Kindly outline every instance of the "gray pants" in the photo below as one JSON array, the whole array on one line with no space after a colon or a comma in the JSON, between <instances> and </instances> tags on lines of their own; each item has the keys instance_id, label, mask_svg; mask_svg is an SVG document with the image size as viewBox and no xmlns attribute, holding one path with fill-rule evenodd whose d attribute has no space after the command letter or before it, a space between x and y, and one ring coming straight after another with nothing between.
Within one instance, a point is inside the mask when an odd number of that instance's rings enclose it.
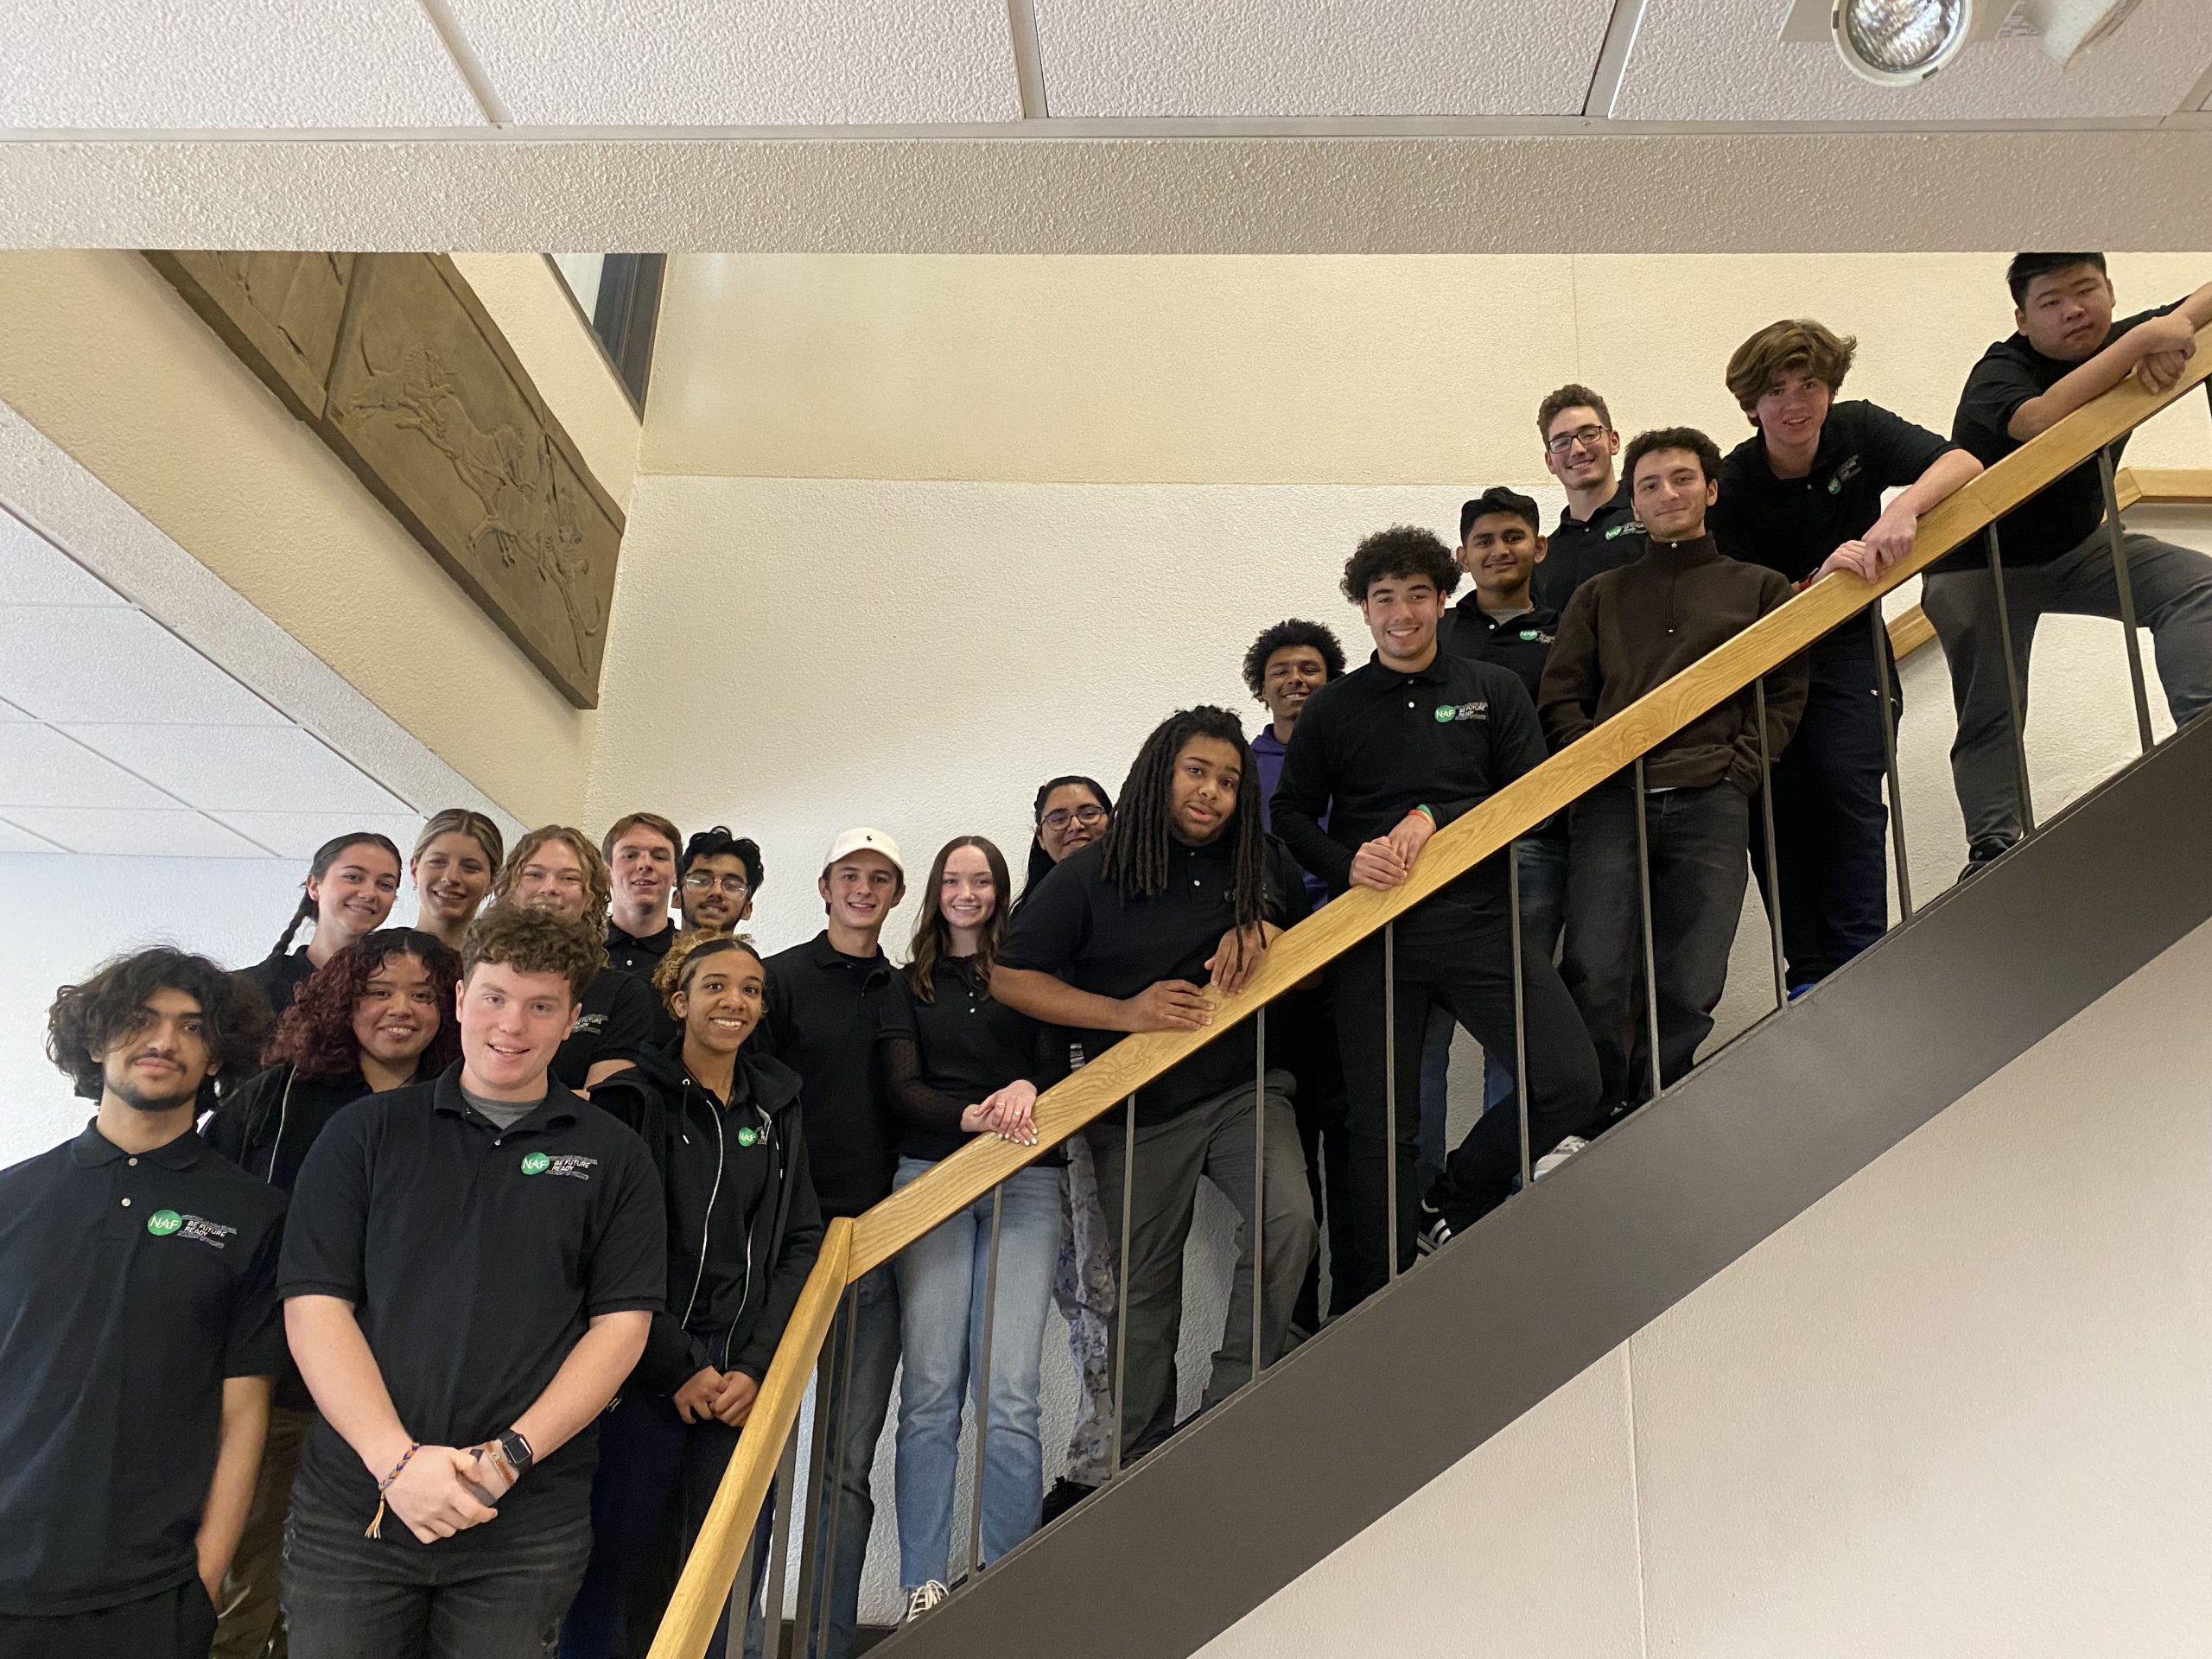
<instances>
[{"instance_id":1,"label":"gray pants","mask_svg":"<svg viewBox=\"0 0 2212 1659\"><path fill-rule=\"evenodd\" d=\"M1969 846L1979 850L2013 842L2022 833L2007 686L1993 579L1985 569L1930 573L1925 579L1923 603L1948 661L1959 721L1950 760ZM2212 705L2212 557L2145 535L2125 531L2123 544L2139 624L2152 630L2158 671L2177 726ZM2038 620L2046 612L2119 619L2118 589L2108 534L2103 527L2060 558L2040 565L2004 565L2005 594L2024 719L2030 655Z\"/></svg>"},{"instance_id":2,"label":"gray pants","mask_svg":"<svg viewBox=\"0 0 2212 1659\"><path fill-rule=\"evenodd\" d=\"M1185 1252L1201 1174L1210 1179L1237 1211L1239 1249L1221 1344L1214 1357L1205 1403L1216 1404L1250 1379L1253 1310L1253 1232L1255 1135L1255 1090L1245 1086L1198 1103L1164 1123L1138 1126L1130 1211L1124 1395L1122 1412L1125 1462L1164 1443L1174 1427ZM1264 1364L1280 1358L1302 1281L1317 1244L1317 1230L1287 1073L1270 1070L1267 1078L1260 1352ZM1089 1130L1102 1205L1119 1256L1127 1120L1110 1112Z\"/></svg>"}]
</instances>

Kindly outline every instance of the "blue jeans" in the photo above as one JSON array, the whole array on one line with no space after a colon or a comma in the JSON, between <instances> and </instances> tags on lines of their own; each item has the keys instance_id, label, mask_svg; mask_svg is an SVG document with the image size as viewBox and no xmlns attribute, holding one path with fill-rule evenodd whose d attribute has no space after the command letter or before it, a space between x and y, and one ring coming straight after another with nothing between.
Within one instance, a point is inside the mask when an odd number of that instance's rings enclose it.
<instances>
[{"instance_id":1,"label":"blue jeans","mask_svg":"<svg viewBox=\"0 0 2212 1659\"><path fill-rule=\"evenodd\" d=\"M818 1596L812 1659L849 1659L857 1621L857 1599L875 1513L871 1482L877 1445L884 1427L899 1358L900 1334L898 1287L891 1268L887 1263L871 1270L855 1287L856 1318L849 1334L842 1319L825 1348L821 1376L833 1385L817 1389L817 1411L824 1413L835 1462L826 1478L833 1490L820 1494L825 1528L827 1505L836 1507L836 1534L826 1586L826 1614ZM849 1395L842 1419L835 1402L836 1384L843 1378L847 1341L852 1348Z\"/></svg>"},{"instance_id":2,"label":"blue jeans","mask_svg":"<svg viewBox=\"0 0 2212 1659\"><path fill-rule=\"evenodd\" d=\"M897 1434L897 1514L903 1589L950 1580L950 1544L963 1402L981 1381L974 1358L982 1349L993 1202L988 1195L979 1198L904 1250L893 1263L899 1286L904 1370ZM1060 1169L1032 1165L1001 1185L998 1268L989 1344L988 1416L976 1498L982 1510L982 1563L995 1560L1030 1535L1039 1524L1043 1484L1039 1402L1042 1345L1061 1236ZM936 1167L932 1163L902 1156L894 1179L894 1191Z\"/></svg>"},{"instance_id":3,"label":"blue jeans","mask_svg":"<svg viewBox=\"0 0 2212 1659\"><path fill-rule=\"evenodd\" d=\"M1568 854L1565 839L1527 836L1516 842L1523 951L1551 959L1556 953L1564 919ZM1414 1178L1420 1192L1427 1192L1442 1169L1446 1155L1448 1067L1455 1020L1449 1002L1440 998L1431 1006L1424 1032L1420 1076L1420 1137ZM1484 1111L1492 1109L1510 1095L1514 1087L1513 1056L1510 1050L1501 1054L1484 1053Z\"/></svg>"}]
</instances>

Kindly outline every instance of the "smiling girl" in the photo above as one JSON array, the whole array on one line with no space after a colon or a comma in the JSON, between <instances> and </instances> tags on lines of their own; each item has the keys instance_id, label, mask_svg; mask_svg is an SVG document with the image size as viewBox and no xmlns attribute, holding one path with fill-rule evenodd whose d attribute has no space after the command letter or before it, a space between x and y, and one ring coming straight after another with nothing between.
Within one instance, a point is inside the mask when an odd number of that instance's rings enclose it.
<instances>
[{"instance_id":1,"label":"smiling girl","mask_svg":"<svg viewBox=\"0 0 2212 1659\"><path fill-rule=\"evenodd\" d=\"M264 994L273 1014L283 1014L308 977L348 946L385 925L397 895L403 863L397 846L382 834L361 830L334 838L317 849L302 886L302 897L269 956L244 973ZM309 944L295 951L290 945L302 923L315 924Z\"/></svg>"}]
</instances>

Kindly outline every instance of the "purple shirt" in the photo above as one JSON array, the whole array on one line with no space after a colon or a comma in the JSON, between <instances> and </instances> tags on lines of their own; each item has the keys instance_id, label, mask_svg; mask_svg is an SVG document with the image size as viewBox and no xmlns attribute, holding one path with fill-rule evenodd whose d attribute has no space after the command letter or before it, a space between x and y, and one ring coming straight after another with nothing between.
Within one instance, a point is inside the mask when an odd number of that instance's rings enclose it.
<instances>
[{"instance_id":1,"label":"purple shirt","mask_svg":"<svg viewBox=\"0 0 2212 1659\"><path fill-rule=\"evenodd\" d=\"M1287 756L1287 745L1274 735L1270 721L1249 742L1258 769L1262 806L1262 823L1272 831L1272 801ZM1315 911L1326 902L1328 892L1326 884L1310 873L1304 873L1303 880ZM1327 821L1325 813L1320 821L1325 828Z\"/></svg>"}]
</instances>

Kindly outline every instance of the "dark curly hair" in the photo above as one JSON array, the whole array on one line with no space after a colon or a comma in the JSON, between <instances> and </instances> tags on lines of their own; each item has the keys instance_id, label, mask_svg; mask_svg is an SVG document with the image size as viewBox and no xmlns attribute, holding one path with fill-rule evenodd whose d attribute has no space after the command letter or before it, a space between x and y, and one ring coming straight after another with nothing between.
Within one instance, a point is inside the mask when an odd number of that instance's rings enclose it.
<instances>
[{"instance_id":1,"label":"dark curly hair","mask_svg":"<svg viewBox=\"0 0 2212 1659\"><path fill-rule=\"evenodd\" d=\"M72 1079L78 1096L97 1100L103 1091L103 1064L92 1057L142 1027L149 999L160 989L175 989L198 1001L213 1073L250 1067L271 1018L265 997L250 980L225 969L204 957L162 945L111 959L86 981L60 987L48 1013L46 1049L48 1058Z\"/></svg>"},{"instance_id":2,"label":"dark curly hair","mask_svg":"<svg viewBox=\"0 0 2212 1659\"><path fill-rule=\"evenodd\" d=\"M673 1018L672 997L680 992L687 992L696 967L710 956L734 950L749 956L766 970L766 961L749 936L740 934L718 934L702 928L683 932L674 939L651 977L651 984Z\"/></svg>"},{"instance_id":3,"label":"dark curly hair","mask_svg":"<svg viewBox=\"0 0 2212 1659\"><path fill-rule=\"evenodd\" d=\"M683 847L679 862L679 880L698 860L716 856L734 856L746 868L749 896L758 896L766 877L760 849L752 838L735 836L727 825L716 825L692 835Z\"/></svg>"},{"instance_id":4,"label":"dark curly hair","mask_svg":"<svg viewBox=\"0 0 2212 1659\"><path fill-rule=\"evenodd\" d=\"M454 1016L454 988L460 976L460 957L434 935L411 928L390 928L376 931L337 953L300 987L290 1007L283 1014L262 1054L265 1065L291 1062L302 1077L340 1076L359 1065L359 1048L351 1022L368 983L392 956L413 956L422 962L429 978L440 1018L438 1029L418 1061L417 1076L429 1077L443 1071L459 1055L459 1035Z\"/></svg>"},{"instance_id":5,"label":"dark curly hair","mask_svg":"<svg viewBox=\"0 0 2212 1659\"><path fill-rule=\"evenodd\" d=\"M1346 599L1356 605L1363 603L1373 583L1378 580L1427 577L1432 581L1440 596L1452 594L1462 574L1451 550L1433 531L1421 527L1401 524L1370 535L1361 541L1345 565L1340 588Z\"/></svg>"},{"instance_id":6,"label":"dark curly hair","mask_svg":"<svg viewBox=\"0 0 2212 1659\"><path fill-rule=\"evenodd\" d=\"M1723 461L1715 441L1699 429L1683 426L1649 429L1637 433L1627 444L1622 461L1621 473L1633 488L1637 464L1644 456L1656 452L1678 450L1694 454L1699 460L1706 482L1717 482Z\"/></svg>"},{"instance_id":7,"label":"dark curly hair","mask_svg":"<svg viewBox=\"0 0 2212 1659\"><path fill-rule=\"evenodd\" d=\"M572 995L579 1001L607 961L601 934L587 922L571 922L547 910L522 907L503 899L478 916L465 933L461 955L461 978L465 978L480 964L508 965L519 973L559 974L569 981ZM510 860L510 868L525 854L519 849Z\"/></svg>"},{"instance_id":8,"label":"dark curly hair","mask_svg":"<svg viewBox=\"0 0 2212 1659\"><path fill-rule=\"evenodd\" d=\"M1325 678L1332 681L1345 671L1345 660L1342 647L1332 630L1321 624L1294 617L1263 630L1246 652L1242 669L1244 682L1255 699L1262 700L1267 663L1276 652L1297 645L1313 648L1323 659Z\"/></svg>"}]
</instances>

